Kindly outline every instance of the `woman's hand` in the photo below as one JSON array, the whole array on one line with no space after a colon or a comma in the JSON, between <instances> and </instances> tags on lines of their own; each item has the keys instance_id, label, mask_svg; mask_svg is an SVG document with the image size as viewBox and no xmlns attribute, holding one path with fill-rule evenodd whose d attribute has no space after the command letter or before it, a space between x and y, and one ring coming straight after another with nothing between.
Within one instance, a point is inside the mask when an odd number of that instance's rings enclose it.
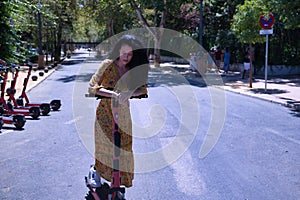
<instances>
[{"instance_id":1,"label":"woman's hand","mask_svg":"<svg viewBox=\"0 0 300 200\"><path fill-rule=\"evenodd\" d=\"M126 92L120 92L117 97L119 102L119 104L126 105L124 104L128 104L127 103L130 98L132 94L132 92L130 91Z\"/></svg>"}]
</instances>

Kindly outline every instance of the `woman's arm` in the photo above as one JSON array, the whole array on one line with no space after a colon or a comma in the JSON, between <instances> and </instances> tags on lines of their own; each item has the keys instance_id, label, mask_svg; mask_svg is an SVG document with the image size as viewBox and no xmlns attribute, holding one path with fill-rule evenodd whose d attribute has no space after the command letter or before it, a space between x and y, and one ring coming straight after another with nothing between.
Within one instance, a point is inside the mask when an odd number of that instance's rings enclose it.
<instances>
[{"instance_id":1,"label":"woman's arm","mask_svg":"<svg viewBox=\"0 0 300 200\"><path fill-rule=\"evenodd\" d=\"M109 66L110 62L106 61L103 61L100 65L98 69L94 75L92 77L89 82L88 89L88 93L90 94L94 94L94 95L98 94L98 91L102 88L104 87L100 84L102 84L102 81L105 75L105 69Z\"/></svg>"},{"instance_id":2,"label":"woman's arm","mask_svg":"<svg viewBox=\"0 0 300 200\"><path fill-rule=\"evenodd\" d=\"M121 94L116 92L115 91L106 89L104 88L100 88L96 94L101 96L108 97L117 97Z\"/></svg>"}]
</instances>

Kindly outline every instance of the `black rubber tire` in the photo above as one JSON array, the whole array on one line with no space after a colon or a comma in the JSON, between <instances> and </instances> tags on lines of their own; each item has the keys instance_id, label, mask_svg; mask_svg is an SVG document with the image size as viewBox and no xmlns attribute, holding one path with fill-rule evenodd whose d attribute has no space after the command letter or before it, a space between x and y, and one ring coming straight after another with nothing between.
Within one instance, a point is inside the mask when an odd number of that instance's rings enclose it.
<instances>
[{"instance_id":1,"label":"black rubber tire","mask_svg":"<svg viewBox=\"0 0 300 200\"><path fill-rule=\"evenodd\" d=\"M15 125L16 129L20 129L19 130L23 128L26 122L26 120L24 116L25 115L15 115L14 117L13 115L14 127Z\"/></svg>"},{"instance_id":2,"label":"black rubber tire","mask_svg":"<svg viewBox=\"0 0 300 200\"><path fill-rule=\"evenodd\" d=\"M85 199L86 200L94 200L94 198L91 192L90 191L86 194Z\"/></svg>"},{"instance_id":3,"label":"black rubber tire","mask_svg":"<svg viewBox=\"0 0 300 200\"><path fill-rule=\"evenodd\" d=\"M4 115L6 111L5 110L3 106L4 105L0 105L0 115Z\"/></svg>"},{"instance_id":4,"label":"black rubber tire","mask_svg":"<svg viewBox=\"0 0 300 200\"><path fill-rule=\"evenodd\" d=\"M14 126L17 127L15 128L19 130L23 128L25 124L25 121L19 121L14 124Z\"/></svg>"},{"instance_id":5,"label":"black rubber tire","mask_svg":"<svg viewBox=\"0 0 300 200\"><path fill-rule=\"evenodd\" d=\"M109 190L109 185L107 183L103 183L105 184L100 187L96 189L96 191L101 200L103 199L106 200L108 196ZM86 200L94 200L94 198L90 190L85 197Z\"/></svg>"},{"instance_id":6,"label":"black rubber tire","mask_svg":"<svg viewBox=\"0 0 300 200\"><path fill-rule=\"evenodd\" d=\"M40 105L41 113L41 114L45 116L49 114L50 110L51 112L50 104L42 104Z\"/></svg>"},{"instance_id":7,"label":"black rubber tire","mask_svg":"<svg viewBox=\"0 0 300 200\"><path fill-rule=\"evenodd\" d=\"M32 118L34 119L38 119L40 115L40 108L38 107L31 107L29 110L30 113Z\"/></svg>"},{"instance_id":8,"label":"black rubber tire","mask_svg":"<svg viewBox=\"0 0 300 200\"><path fill-rule=\"evenodd\" d=\"M50 103L50 105L52 109L52 110L56 111L60 109L61 105L61 104L60 100L52 100Z\"/></svg>"},{"instance_id":9,"label":"black rubber tire","mask_svg":"<svg viewBox=\"0 0 300 200\"><path fill-rule=\"evenodd\" d=\"M1 118L0 120L0 130L1 130L4 123Z\"/></svg>"}]
</instances>

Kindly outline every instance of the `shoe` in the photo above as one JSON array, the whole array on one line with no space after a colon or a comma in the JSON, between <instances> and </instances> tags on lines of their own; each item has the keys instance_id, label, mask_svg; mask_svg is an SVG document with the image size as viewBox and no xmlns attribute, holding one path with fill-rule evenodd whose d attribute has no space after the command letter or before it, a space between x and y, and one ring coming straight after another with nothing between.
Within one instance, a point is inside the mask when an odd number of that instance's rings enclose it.
<instances>
[{"instance_id":1,"label":"shoe","mask_svg":"<svg viewBox=\"0 0 300 200\"><path fill-rule=\"evenodd\" d=\"M125 193L118 192L117 194L118 198L118 199L123 200L125 200Z\"/></svg>"},{"instance_id":2,"label":"shoe","mask_svg":"<svg viewBox=\"0 0 300 200\"><path fill-rule=\"evenodd\" d=\"M101 179L96 170L95 166L93 165L91 165L88 176L88 180L89 184L94 188L97 188L101 186Z\"/></svg>"}]
</instances>

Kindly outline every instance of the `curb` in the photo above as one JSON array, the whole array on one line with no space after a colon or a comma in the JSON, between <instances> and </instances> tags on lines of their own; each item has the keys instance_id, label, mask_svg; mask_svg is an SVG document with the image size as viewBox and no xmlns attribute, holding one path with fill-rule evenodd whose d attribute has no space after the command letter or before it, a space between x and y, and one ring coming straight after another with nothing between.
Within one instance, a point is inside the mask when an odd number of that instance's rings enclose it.
<instances>
[{"instance_id":1,"label":"curb","mask_svg":"<svg viewBox=\"0 0 300 200\"><path fill-rule=\"evenodd\" d=\"M49 73L44 73L44 75L43 79L39 80L41 81L36 81L36 84L34 84L29 88L28 88L27 92L31 91L33 89L43 82L45 80L53 73L57 70L55 69L60 66L59 64L57 67L53 68L52 69L47 72ZM48 75L45 75L46 74Z\"/></svg>"},{"instance_id":2,"label":"curb","mask_svg":"<svg viewBox=\"0 0 300 200\"><path fill-rule=\"evenodd\" d=\"M56 69L60 67L63 62L65 58L61 59L60 61L56 61L55 63L51 65L52 68L47 71L49 72L44 72L44 74L42 78L41 79L39 75L37 81L27 80L30 81L35 82L30 85L30 87L28 84L28 87L26 91L27 92L29 92L36 87L45 80L53 73L57 70ZM18 87L22 88L23 86L23 81L22 83L17 85L17 87ZM31 77L35 74L32 74L35 73L41 70L38 69L37 70L33 72L30 77ZM19 95L21 94L17 94L15 95ZM22 91L21 89L20 91Z\"/></svg>"}]
</instances>

